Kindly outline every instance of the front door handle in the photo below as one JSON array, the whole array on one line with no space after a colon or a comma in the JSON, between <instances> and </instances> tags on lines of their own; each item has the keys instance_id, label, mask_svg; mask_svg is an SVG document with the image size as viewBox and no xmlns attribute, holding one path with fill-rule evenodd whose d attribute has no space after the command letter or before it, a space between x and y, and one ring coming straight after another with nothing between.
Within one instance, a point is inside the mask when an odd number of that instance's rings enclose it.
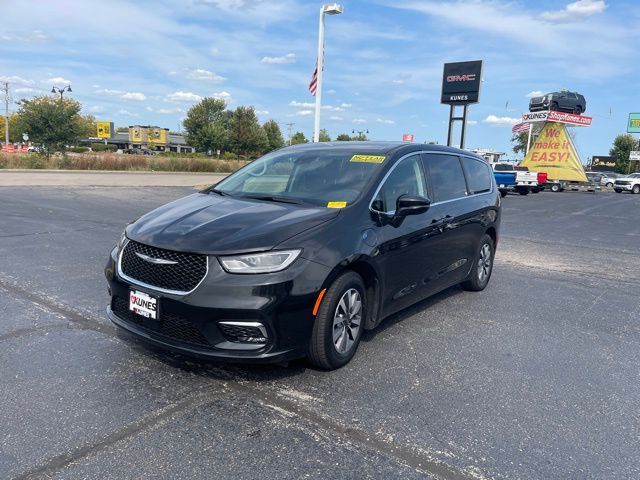
<instances>
[{"instance_id":1,"label":"front door handle","mask_svg":"<svg viewBox=\"0 0 640 480\"><path fill-rule=\"evenodd\" d=\"M435 226L443 226L450 223L453 219L453 216L449 215L445 215L434 219L432 221L432 225Z\"/></svg>"}]
</instances>

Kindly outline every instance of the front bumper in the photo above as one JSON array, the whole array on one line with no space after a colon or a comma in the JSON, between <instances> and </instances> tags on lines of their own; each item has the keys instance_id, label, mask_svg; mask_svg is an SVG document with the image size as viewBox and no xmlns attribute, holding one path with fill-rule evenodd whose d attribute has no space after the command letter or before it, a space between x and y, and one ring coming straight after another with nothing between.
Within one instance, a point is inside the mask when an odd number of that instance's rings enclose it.
<instances>
[{"instance_id":1,"label":"front bumper","mask_svg":"<svg viewBox=\"0 0 640 480\"><path fill-rule=\"evenodd\" d=\"M314 320L312 312L317 295L329 273L329 269L317 263L301 258L284 271L271 274L249 275L236 275L225 272L215 258L211 258L209 271L200 285L191 293L182 296L166 293L133 283L120 277L117 272L116 253L114 248L105 269L111 300L106 313L114 324L146 342L173 352L208 360L259 363L276 363L306 356ZM158 320L148 319L128 310L129 294L131 290L141 291L158 299ZM221 327L221 322L231 322L235 324L262 325L266 334L266 342L248 343L229 336Z\"/></svg>"},{"instance_id":2,"label":"front bumper","mask_svg":"<svg viewBox=\"0 0 640 480\"><path fill-rule=\"evenodd\" d=\"M530 112L534 112L546 110L549 110L550 106L548 102L544 103L542 103L530 104L529 109Z\"/></svg>"},{"instance_id":3,"label":"front bumper","mask_svg":"<svg viewBox=\"0 0 640 480\"><path fill-rule=\"evenodd\" d=\"M630 191L633 189L633 185L629 184L628 185L624 185L614 184L613 188L616 189Z\"/></svg>"}]
</instances>

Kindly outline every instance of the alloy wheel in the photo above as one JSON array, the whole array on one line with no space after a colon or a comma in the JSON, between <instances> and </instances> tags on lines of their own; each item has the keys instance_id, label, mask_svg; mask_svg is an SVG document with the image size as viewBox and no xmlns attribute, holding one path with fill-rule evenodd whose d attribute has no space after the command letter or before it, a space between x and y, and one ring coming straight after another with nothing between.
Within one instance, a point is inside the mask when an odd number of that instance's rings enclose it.
<instances>
[{"instance_id":1,"label":"alloy wheel","mask_svg":"<svg viewBox=\"0 0 640 480\"><path fill-rule=\"evenodd\" d=\"M491 270L492 256L491 252L491 248L489 244L485 243L480 250L480 254L478 260L477 266L478 278L481 283L484 283L488 278L490 274Z\"/></svg>"},{"instance_id":2,"label":"alloy wheel","mask_svg":"<svg viewBox=\"0 0 640 480\"><path fill-rule=\"evenodd\" d=\"M362 301L359 291L353 288L349 288L342 296L336 308L333 323L333 342L337 352L343 354L348 353L353 346L361 326L362 314Z\"/></svg>"}]
</instances>

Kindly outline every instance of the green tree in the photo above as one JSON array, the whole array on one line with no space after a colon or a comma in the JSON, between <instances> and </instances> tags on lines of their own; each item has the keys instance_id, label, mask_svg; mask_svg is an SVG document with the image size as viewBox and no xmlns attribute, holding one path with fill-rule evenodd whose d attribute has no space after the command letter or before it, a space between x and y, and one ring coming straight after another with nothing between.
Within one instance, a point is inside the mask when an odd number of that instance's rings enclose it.
<instances>
[{"instance_id":1,"label":"green tree","mask_svg":"<svg viewBox=\"0 0 640 480\"><path fill-rule=\"evenodd\" d=\"M305 136L303 132L297 132L292 136L291 140L291 144L293 145L297 144L308 143L308 141Z\"/></svg>"},{"instance_id":2,"label":"green tree","mask_svg":"<svg viewBox=\"0 0 640 480\"><path fill-rule=\"evenodd\" d=\"M514 153L518 154L521 153L525 156L527 147L528 137L528 131L513 134L511 140L513 145L512 149ZM541 131L544 124L542 122L538 123L534 123L532 130L532 135L531 144L533 144L535 137L537 137Z\"/></svg>"},{"instance_id":3,"label":"green tree","mask_svg":"<svg viewBox=\"0 0 640 480\"><path fill-rule=\"evenodd\" d=\"M56 96L39 96L28 100L24 99L18 102L20 119L19 123L21 132L28 133L30 140L36 144L41 145L47 155L55 151L62 150L68 145L72 145L85 135L85 127L80 115L81 105L77 100L67 98L62 100Z\"/></svg>"},{"instance_id":4,"label":"green tree","mask_svg":"<svg viewBox=\"0 0 640 480\"><path fill-rule=\"evenodd\" d=\"M320 130L319 135L319 142L331 142L331 138L327 130L323 128L323 129Z\"/></svg>"},{"instance_id":5,"label":"green tree","mask_svg":"<svg viewBox=\"0 0 640 480\"><path fill-rule=\"evenodd\" d=\"M634 166L629 161L630 152L636 149L637 143L634 137L630 134L625 134L616 136L613 143L613 147L611 148L609 153L616 160L616 171L620 173L629 173ZM637 170L637 162L635 167Z\"/></svg>"},{"instance_id":6,"label":"green tree","mask_svg":"<svg viewBox=\"0 0 640 480\"><path fill-rule=\"evenodd\" d=\"M211 97L205 97L201 101L194 105L189 109L183 122L185 133L186 141L198 150L215 152L217 149L224 150L228 148L229 144L229 113L226 109L226 104L224 100Z\"/></svg>"},{"instance_id":7,"label":"green tree","mask_svg":"<svg viewBox=\"0 0 640 480\"><path fill-rule=\"evenodd\" d=\"M339 134L336 138L337 141L350 141L351 139L351 138L348 134L342 133L343 134Z\"/></svg>"},{"instance_id":8,"label":"green tree","mask_svg":"<svg viewBox=\"0 0 640 480\"><path fill-rule=\"evenodd\" d=\"M368 141L368 138L364 132L359 132L358 134L352 137L351 136L351 140L356 141Z\"/></svg>"},{"instance_id":9,"label":"green tree","mask_svg":"<svg viewBox=\"0 0 640 480\"><path fill-rule=\"evenodd\" d=\"M9 121L9 140L11 143L16 142L23 142L22 135L24 132L21 131L20 117L21 118L19 114L14 112L15 113L10 114ZM0 141L3 142L5 141L5 118L3 115L0 119Z\"/></svg>"},{"instance_id":10,"label":"green tree","mask_svg":"<svg viewBox=\"0 0 640 480\"><path fill-rule=\"evenodd\" d=\"M263 124L263 128L267 136L269 147L267 148L271 151L283 147L285 144L281 131L278 124L275 120L269 120Z\"/></svg>"},{"instance_id":11,"label":"green tree","mask_svg":"<svg viewBox=\"0 0 640 480\"><path fill-rule=\"evenodd\" d=\"M269 149L269 140L265 131L259 123L259 122L253 106L248 107L238 106L232 115L230 125L230 145L232 150L236 153L247 156L251 153L256 153L263 152Z\"/></svg>"},{"instance_id":12,"label":"green tree","mask_svg":"<svg viewBox=\"0 0 640 480\"><path fill-rule=\"evenodd\" d=\"M93 115L83 115L78 117L77 121L78 123L78 128L81 133L81 138L95 137L97 133L97 129L96 120Z\"/></svg>"}]
</instances>

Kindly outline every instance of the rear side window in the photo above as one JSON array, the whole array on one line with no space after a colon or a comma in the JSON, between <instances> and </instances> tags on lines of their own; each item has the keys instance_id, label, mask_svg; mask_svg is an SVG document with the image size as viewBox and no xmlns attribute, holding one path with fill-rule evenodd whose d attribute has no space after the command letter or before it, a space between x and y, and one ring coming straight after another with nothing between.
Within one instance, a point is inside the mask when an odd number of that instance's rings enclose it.
<instances>
[{"instance_id":1,"label":"rear side window","mask_svg":"<svg viewBox=\"0 0 640 480\"><path fill-rule=\"evenodd\" d=\"M467 193L467 189L465 179L459 158L453 155L429 154L424 154L424 159L428 178L433 194L432 202L439 202L464 197Z\"/></svg>"},{"instance_id":2,"label":"rear side window","mask_svg":"<svg viewBox=\"0 0 640 480\"><path fill-rule=\"evenodd\" d=\"M492 181L491 177L492 175L487 164L479 160L466 157L462 157L462 163L465 171L469 189L469 193L476 194L490 191L492 186Z\"/></svg>"}]
</instances>

